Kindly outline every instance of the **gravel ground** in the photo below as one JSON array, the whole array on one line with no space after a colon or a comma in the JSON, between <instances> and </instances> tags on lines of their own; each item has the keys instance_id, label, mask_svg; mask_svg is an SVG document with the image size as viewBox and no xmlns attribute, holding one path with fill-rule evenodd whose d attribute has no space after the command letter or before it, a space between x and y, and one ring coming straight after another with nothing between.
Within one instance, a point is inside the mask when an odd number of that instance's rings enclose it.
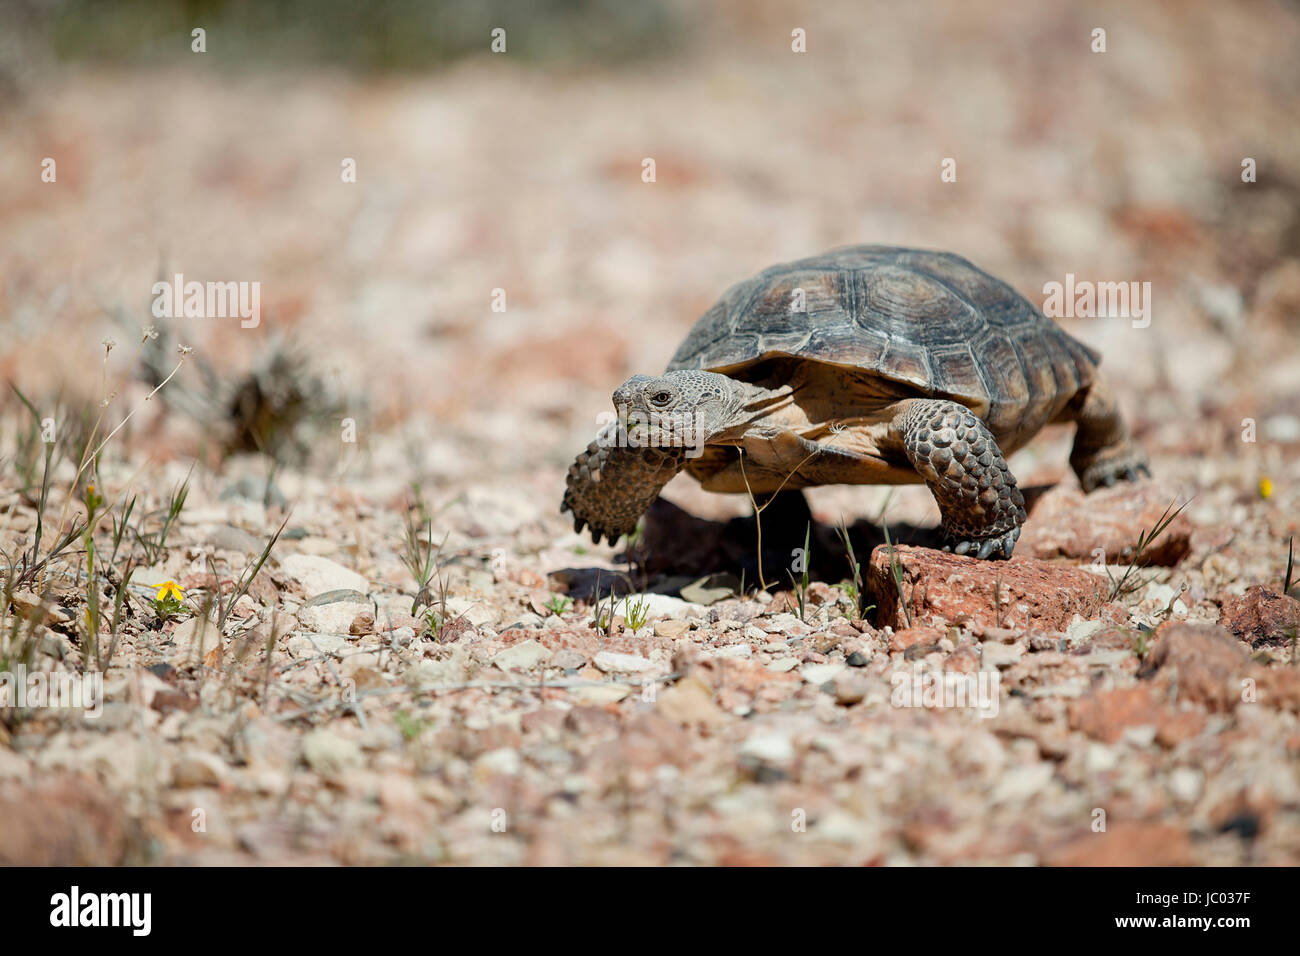
<instances>
[{"instance_id":1,"label":"gravel ground","mask_svg":"<svg viewBox=\"0 0 1300 956\"><path fill-rule=\"evenodd\" d=\"M1286 594L1287 544L1300 527L1300 129L1295 123L1300 19L1289 5L1113 4L1063 12L1019 4L924 4L867 15L856 5L723 4L675 57L620 68L544 69L485 54L435 74L369 80L330 73L47 67L37 80L23 73L0 115L7 148L0 153L0 370L59 432L43 513L39 437L13 394L0 411L0 545L11 560L0 660L50 674L96 673L84 536L26 581L13 580L41 527L40 556L95 503L103 705L99 713L44 707L0 710L0 863L958 864L1293 864L1300 861L1300 600ZM592 544L558 513L566 469L627 375L660 370L696 317L731 284L770 264L861 241L952 249L1041 302L1047 281L1150 281L1152 320L1061 318L1070 333L1098 349L1155 478L1084 497L1067 465L1071 430L1053 426L1010 460L1032 510L1014 560L987 564L932 551L938 513L924 488L817 488L807 495L817 522L808 587L791 588L788 551L764 556L768 591L758 590L748 503L675 478L631 549ZM193 279L261 281L261 320L151 317L151 283L178 271ZM299 382L300 421L271 460L252 451L230 404L241 380L270 393ZM409 528L422 528L433 576L424 594L405 559ZM834 526L844 521L862 565L862 614ZM156 540L170 493L188 479L190 493L160 547ZM94 474L78 473L77 438L105 438ZM133 495L145 540L113 533ZM166 581L179 586L182 608L160 616L155 595ZM1173 507L1182 509L1153 543L1137 545ZM57 182L38 180L44 156L57 158ZM808 53L790 52L792 28L807 30ZM1096 25L1107 28L1107 53L1089 50Z\"/></svg>"}]
</instances>

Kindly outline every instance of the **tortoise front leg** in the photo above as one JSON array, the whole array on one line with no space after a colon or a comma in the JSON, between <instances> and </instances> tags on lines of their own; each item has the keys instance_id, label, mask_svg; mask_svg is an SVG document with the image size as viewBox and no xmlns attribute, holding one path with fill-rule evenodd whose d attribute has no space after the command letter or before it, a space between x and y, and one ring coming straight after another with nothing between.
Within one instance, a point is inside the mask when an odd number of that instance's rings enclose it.
<instances>
[{"instance_id":1,"label":"tortoise front leg","mask_svg":"<svg viewBox=\"0 0 1300 956\"><path fill-rule=\"evenodd\" d=\"M622 536L633 532L640 517L656 499L660 490L685 466L686 450L683 446L631 446L620 444L618 421L603 429L583 453L579 454L569 469L561 510L573 513L575 532L589 524L593 540L599 543L603 534L612 545Z\"/></svg>"},{"instance_id":2,"label":"tortoise front leg","mask_svg":"<svg viewBox=\"0 0 1300 956\"><path fill-rule=\"evenodd\" d=\"M1026 516L1023 498L991 432L969 408L947 400L917 399L904 402L892 430L900 436L907 459L927 483L939 507L945 539L944 549L981 558L1010 558Z\"/></svg>"}]
</instances>

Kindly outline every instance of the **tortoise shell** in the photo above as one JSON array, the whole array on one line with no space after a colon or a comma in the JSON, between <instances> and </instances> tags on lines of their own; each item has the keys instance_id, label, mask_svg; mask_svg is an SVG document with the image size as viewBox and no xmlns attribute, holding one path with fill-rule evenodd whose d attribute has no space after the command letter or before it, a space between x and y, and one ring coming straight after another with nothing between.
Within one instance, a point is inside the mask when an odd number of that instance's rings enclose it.
<instances>
[{"instance_id":1,"label":"tortoise shell","mask_svg":"<svg viewBox=\"0 0 1300 956\"><path fill-rule=\"evenodd\" d=\"M869 245L838 249L822 255L772 267L732 287L696 323L671 360L667 370L702 369L741 377L767 360L784 356L862 371L913 390L917 395L950 399L973 409L996 435L1031 434L1053 419L1079 391L1091 385L1100 355L1074 339L1009 286L952 253Z\"/></svg>"}]
</instances>

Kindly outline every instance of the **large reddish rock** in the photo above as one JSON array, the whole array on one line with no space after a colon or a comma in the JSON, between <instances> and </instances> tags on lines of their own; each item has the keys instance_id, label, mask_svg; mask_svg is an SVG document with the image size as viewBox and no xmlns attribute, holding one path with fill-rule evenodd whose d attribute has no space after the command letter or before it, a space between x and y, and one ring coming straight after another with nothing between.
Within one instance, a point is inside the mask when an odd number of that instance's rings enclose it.
<instances>
[{"instance_id":1,"label":"large reddish rock","mask_svg":"<svg viewBox=\"0 0 1300 956\"><path fill-rule=\"evenodd\" d=\"M1068 704L1068 716L1070 728L1081 732L1094 739L1107 743L1116 743L1128 729L1144 725L1159 726L1163 709L1152 696L1149 685L1139 685L1133 687L1091 692Z\"/></svg>"},{"instance_id":2,"label":"large reddish rock","mask_svg":"<svg viewBox=\"0 0 1300 956\"><path fill-rule=\"evenodd\" d=\"M73 776L59 777L29 784L10 783L0 784L0 866L112 866L125 863L132 848L132 840L139 837L120 800L93 781Z\"/></svg>"},{"instance_id":3,"label":"large reddish rock","mask_svg":"<svg viewBox=\"0 0 1300 956\"><path fill-rule=\"evenodd\" d=\"M1077 700L1069 702L1067 710L1069 726L1096 740L1110 744L1118 742L1129 729L1145 726L1155 727L1157 741L1163 746L1171 748L1201 732L1207 723L1202 709L1176 708L1168 704L1162 695L1154 692L1150 684L1140 684L1132 687L1092 691Z\"/></svg>"},{"instance_id":4,"label":"large reddish rock","mask_svg":"<svg viewBox=\"0 0 1300 956\"><path fill-rule=\"evenodd\" d=\"M903 627L895 631L890 641L889 648L890 652L905 652L912 648L938 644L944 637L944 630L933 627L916 626L916 627Z\"/></svg>"},{"instance_id":5,"label":"large reddish rock","mask_svg":"<svg viewBox=\"0 0 1300 956\"><path fill-rule=\"evenodd\" d=\"M1154 677L1155 682L1164 686L1166 693L1176 691L1179 700L1200 703L1213 712L1229 712L1244 702L1284 711L1300 712L1300 670L1287 666L1263 667L1253 662L1234 637L1219 625L1179 622L1157 628L1155 646L1148 657L1140 676Z\"/></svg>"},{"instance_id":6,"label":"large reddish rock","mask_svg":"<svg viewBox=\"0 0 1300 956\"><path fill-rule=\"evenodd\" d=\"M1097 619L1105 606L1105 580L1084 570L1058 566L1018 556L1008 561L986 561L924 548L882 545L873 550L869 563L868 584L878 608L879 623L900 629L912 626L939 626L948 624L1064 631L1076 614L1086 619ZM896 552L902 580L900 590L891 568L891 552Z\"/></svg>"},{"instance_id":7,"label":"large reddish rock","mask_svg":"<svg viewBox=\"0 0 1300 956\"><path fill-rule=\"evenodd\" d=\"M1300 671L1293 667L1280 667L1274 666L1267 668L1254 668L1256 696L1259 703L1273 709L1300 713Z\"/></svg>"},{"instance_id":8,"label":"large reddish rock","mask_svg":"<svg viewBox=\"0 0 1300 956\"><path fill-rule=\"evenodd\" d=\"M1254 646L1270 643L1290 642L1293 636L1300 632L1300 600L1274 592L1262 586L1256 585L1249 588L1243 596L1226 596L1221 603L1220 623L1238 639Z\"/></svg>"},{"instance_id":9,"label":"large reddish rock","mask_svg":"<svg viewBox=\"0 0 1300 956\"><path fill-rule=\"evenodd\" d=\"M1096 548L1104 549L1106 562L1128 564L1134 559L1137 540L1144 531L1150 534L1168 510L1175 511L1184 499L1175 491L1159 484L1145 482L1123 483L1085 495L1075 486L1057 486L1035 499L1016 547L1017 554L1043 559L1060 558L1094 561ZM1142 554L1145 563L1172 567L1186 556L1191 547L1192 525L1182 511Z\"/></svg>"},{"instance_id":10,"label":"large reddish rock","mask_svg":"<svg viewBox=\"0 0 1300 956\"><path fill-rule=\"evenodd\" d=\"M1209 624L1179 622L1163 626L1156 631L1154 647L1145 661L1141 676L1151 676L1167 687L1176 683L1178 699L1202 704L1212 711L1225 712L1234 709L1242 699L1243 681L1254 669L1246 654L1235 640L1220 626Z\"/></svg>"}]
</instances>

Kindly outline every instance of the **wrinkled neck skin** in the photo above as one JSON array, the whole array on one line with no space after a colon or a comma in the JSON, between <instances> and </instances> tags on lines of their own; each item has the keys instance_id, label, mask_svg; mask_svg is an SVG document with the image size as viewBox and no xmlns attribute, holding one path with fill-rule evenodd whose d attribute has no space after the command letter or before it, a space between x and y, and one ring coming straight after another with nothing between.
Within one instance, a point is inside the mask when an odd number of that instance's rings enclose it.
<instances>
[{"instance_id":1,"label":"wrinkled neck skin","mask_svg":"<svg viewBox=\"0 0 1300 956\"><path fill-rule=\"evenodd\" d=\"M707 439L712 444L740 445L743 437L754 425L761 425L767 420L780 419L780 413L792 406L798 385L785 384L775 388L769 388L758 384L727 378L732 398L726 421Z\"/></svg>"}]
</instances>

